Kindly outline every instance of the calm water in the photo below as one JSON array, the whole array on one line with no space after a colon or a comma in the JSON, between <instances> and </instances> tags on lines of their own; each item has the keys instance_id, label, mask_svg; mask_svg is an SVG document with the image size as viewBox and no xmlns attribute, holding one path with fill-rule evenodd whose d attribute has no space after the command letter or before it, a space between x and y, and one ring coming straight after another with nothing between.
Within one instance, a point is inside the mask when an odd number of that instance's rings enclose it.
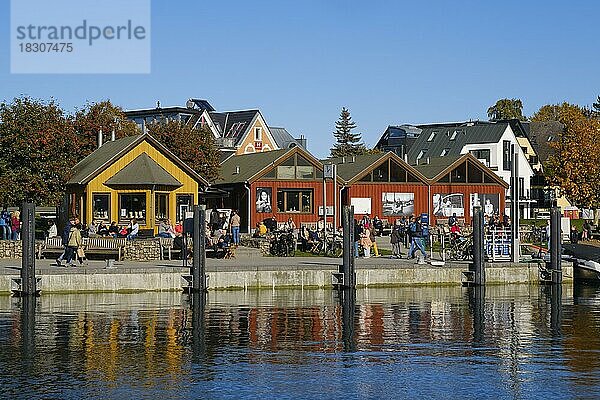
<instances>
[{"instance_id":1,"label":"calm water","mask_svg":"<svg viewBox=\"0 0 600 400\"><path fill-rule=\"evenodd\" d=\"M18 300L0 296L0 397L67 398L333 398L575 398L600 398L600 292L594 288L563 288L559 297L534 286L487 287L484 297L461 288L411 288L358 290L354 305L340 303L333 292L293 290L209 293L205 305L199 304L195 313L186 296L172 293L70 295L45 295L38 299L34 315L24 312Z\"/></svg>"}]
</instances>

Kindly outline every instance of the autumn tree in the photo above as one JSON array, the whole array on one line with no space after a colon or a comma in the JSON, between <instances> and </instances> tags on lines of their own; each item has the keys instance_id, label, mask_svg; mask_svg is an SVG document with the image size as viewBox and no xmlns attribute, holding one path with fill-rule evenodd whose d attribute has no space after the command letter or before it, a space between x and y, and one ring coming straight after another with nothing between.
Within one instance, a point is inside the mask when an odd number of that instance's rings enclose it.
<instances>
[{"instance_id":1,"label":"autumn tree","mask_svg":"<svg viewBox=\"0 0 600 400\"><path fill-rule=\"evenodd\" d=\"M212 182L219 177L220 162L219 151L215 145L213 133L208 128L202 127L193 127L189 124L173 120L156 122L149 125L148 129L148 133L164 145L177 156L202 176Z\"/></svg>"},{"instance_id":2,"label":"autumn tree","mask_svg":"<svg viewBox=\"0 0 600 400\"><path fill-rule=\"evenodd\" d=\"M70 174L71 168L76 162L75 150L76 136L71 122L55 101L44 102L27 97L16 98L10 103L0 103L0 110L0 179L0 204L5 205L19 205L23 200L32 201L39 205L55 205L59 202Z\"/></svg>"},{"instance_id":3,"label":"autumn tree","mask_svg":"<svg viewBox=\"0 0 600 400\"><path fill-rule=\"evenodd\" d=\"M536 114L538 118L551 116L565 125L565 129L559 136L558 140L550 144L554 150L554 154L550 156L547 166L547 171L551 183L560 187L563 194L577 205L585 207L596 207L600 205L600 121L586 116L581 107L564 103L561 105L545 106Z\"/></svg>"},{"instance_id":4,"label":"autumn tree","mask_svg":"<svg viewBox=\"0 0 600 400\"><path fill-rule=\"evenodd\" d=\"M353 133L352 130L356 128L356 124L352 120L349 110L343 107L340 114L340 118L335 122L336 129L333 133L336 140L334 146L330 149L332 157L338 157L365 154L366 150L366 146L361 142L361 133Z\"/></svg>"},{"instance_id":5,"label":"autumn tree","mask_svg":"<svg viewBox=\"0 0 600 400\"><path fill-rule=\"evenodd\" d=\"M491 121L495 121L511 119L517 119L523 121L527 119L522 113L523 105L521 99L509 99L505 98L499 100L492 106L488 108L487 113Z\"/></svg>"},{"instance_id":6,"label":"autumn tree","mask_svg":"<svg viewBox=\"0 0 600 400\"><path fill-rule=\"evenodd\" d=\"M529 119L533 122L558 121L562 122L563 119L567 120L577 115L584 116L583 110L580 106L564 102L560 104L552 104L543 106Z\"/></svg>"},{"instance_id":7,"label":"autumn tree","mask_svg":"<svg viewBox=\"0 0 600 400\"><path fill-rule=\"evenodd\" d=\"M74 117L73 122L77 138L77 143L76 150L78 159L81 159L88 155L97 148L98 134L102 131L104 141L110 140L114 131L116 139L142 133L135 122L127 119L122 108L114 105L108 100L96 103L87 103L85 107L76 111Z\"/></svg>"}]
</instances>

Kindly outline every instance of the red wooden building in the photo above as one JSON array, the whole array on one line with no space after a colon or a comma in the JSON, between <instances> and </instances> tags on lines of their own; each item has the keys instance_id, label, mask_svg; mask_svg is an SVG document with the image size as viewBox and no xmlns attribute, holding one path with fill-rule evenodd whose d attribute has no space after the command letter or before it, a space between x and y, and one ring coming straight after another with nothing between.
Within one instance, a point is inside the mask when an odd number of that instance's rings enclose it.
<instances>
[{"instance_id":1,"label":"red wooden building","mask_svg":"<svg viewBox=\"0 0 600 400\"><path fill-rule=\"evenodd\" d=\"M238 210L242 221L241 232L250 232L258 222L275 215L278 222L286 222L290 216L298 228L302 222L317 222L323 206L323 164L300 146L291 149L287 149L233 156L225 160L221 165L221 177L212 185L230 193L229 197L224 199L218 206ZM329 181L326 188L328 210L333 204L333 192L339 192L341 185L339 180L335 190L333 182ZM328 217L330 223L333 217Z\"/></svg>"}]
</instances>

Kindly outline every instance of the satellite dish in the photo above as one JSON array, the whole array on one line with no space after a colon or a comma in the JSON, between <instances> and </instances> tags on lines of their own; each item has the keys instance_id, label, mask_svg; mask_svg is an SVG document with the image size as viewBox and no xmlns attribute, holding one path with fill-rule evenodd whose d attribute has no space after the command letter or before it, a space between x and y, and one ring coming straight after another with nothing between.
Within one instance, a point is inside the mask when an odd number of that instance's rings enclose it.
<instances>
[{"instance_id":1,"label":"satellite dish","mask_svg":"<svg viewBox=\"0 0 600 400\"><path fill-rule=\"evenodd\" d=\"M195 105L194 101L192 99L188 99L186 103L186 107L189 109L193 109Z\"/></svg>"}]
</instances>

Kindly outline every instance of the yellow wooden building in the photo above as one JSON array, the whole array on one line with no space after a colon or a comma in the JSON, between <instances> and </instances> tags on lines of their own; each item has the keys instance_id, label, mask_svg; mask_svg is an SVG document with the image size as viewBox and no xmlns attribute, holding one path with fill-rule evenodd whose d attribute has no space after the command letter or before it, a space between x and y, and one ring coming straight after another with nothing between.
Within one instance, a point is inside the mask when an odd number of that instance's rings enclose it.
<instances>
[{"instance_id":1,"label":"yellow wooden building","mask_svg":"<svg viewBox=\"0 0 600 400\"><path fill-rule=\"evenodd\" d=\"M107 142L73 167L73 175L67 185L67 192L70 197L70 213L80 216L83 223L89 224L93 221L116 222L121 226L129 224L134 218L139 222L140 230L155 234L161 219L170 219L172 223L185 219L187 212L191 212L193 205L199 203L199 194L208 186L208 182L150 135L144 134Z\"/></svg>"}]
</instances>

